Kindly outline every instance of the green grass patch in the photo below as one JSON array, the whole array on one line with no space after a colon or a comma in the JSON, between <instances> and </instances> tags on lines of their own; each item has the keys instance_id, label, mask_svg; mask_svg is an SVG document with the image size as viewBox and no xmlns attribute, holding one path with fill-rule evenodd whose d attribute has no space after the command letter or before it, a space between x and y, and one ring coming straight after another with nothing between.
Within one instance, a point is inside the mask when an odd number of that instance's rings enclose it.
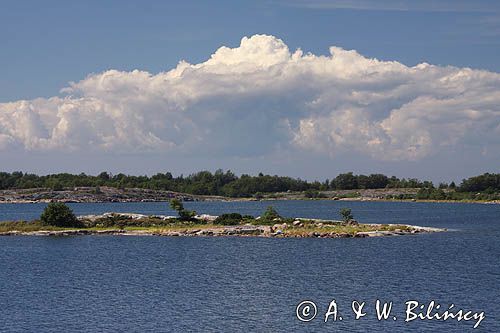
<instances>
[{"instance_id":1,"label":"green grass patch","mask_svg":"<svg viewBox=\"0 0 500 333\"><path fill-rule=\"evenodd\" d=\"M313 233L317 233L321 234L325 233L344 234L354 235L359 232L382 231L407 231L411 230L411 227L404 225L389 225L385 224L379 225L364 224L354 225L348 225L339 224L335 225L325 225L321 226L309 225L304 225L304 227L294 227L285 229L284 232L285 234L294 235L301 235Z\"/></svg>"},{"instance_id":2,"label":"green grass patch","mask_svg":"<svg viewBox=\"0 0 500 333\"><path fill-rule=\"evenodd\" d=\"M27 221L9 221L5 222L0 222L0 232L9 232L13 231L28 232L32 232L44 230L51 231L62 230L73 229L75 228L66 228L51 226L44 225L38 221L29 222Z\"/></svg>"}]
</instances>

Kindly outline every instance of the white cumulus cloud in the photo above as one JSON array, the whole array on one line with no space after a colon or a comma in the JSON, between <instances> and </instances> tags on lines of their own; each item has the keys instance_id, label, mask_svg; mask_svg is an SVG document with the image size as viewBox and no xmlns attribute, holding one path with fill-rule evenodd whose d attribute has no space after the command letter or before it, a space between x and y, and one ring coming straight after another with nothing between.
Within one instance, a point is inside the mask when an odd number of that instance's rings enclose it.
<instances>
[{"instance_id":1,"label":"white cumulus cloud","mask_svg":"<svg viewBox=\"0 0 500 333\"><path fill-rule=\"evenodd\" d=\"M329 56L305 54L300 50L291 51L283 41L273 36L256 35L242 39L238 48L221 47L204 62L193 65L182 60L174 69L156 74L136 70L129 72L111 70L91 75L61 90L61 96L0 103L0 149L22 149L28 151L96 151L178 153L203 155L256 156L278 150L315 151L319 154L330 155L350 151L384 160L416 160L447 150L459 150L465 146L499 155L500 147L500 73L464 68L435 66L425 63L410 67L395 61L382 61L365 57L354 51L331 46Z\"/></svg>"}]
</instances>

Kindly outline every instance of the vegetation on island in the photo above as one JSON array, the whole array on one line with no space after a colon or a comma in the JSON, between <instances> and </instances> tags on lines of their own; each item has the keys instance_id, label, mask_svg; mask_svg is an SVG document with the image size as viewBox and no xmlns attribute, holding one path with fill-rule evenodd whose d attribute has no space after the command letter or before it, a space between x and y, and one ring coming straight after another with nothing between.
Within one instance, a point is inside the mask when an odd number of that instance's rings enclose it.
<instances>
[{"instance_id":1,"label":"vegetation on island","mask_svg":"<svg viewBox=\"0 0 500 333\"><path fill-rule=\"evenodd\" d=\"M83 225L77 218L73 212L68 206L63 203L54 202L48 204L41 215L40 220L41 224L48 226L61 227L83 227Z\"/></svg>"},{"instance_id":2,"label":"vegetation on island","mask_svg":"<svg viewBox=\"0 0 500 333\"><path fill-rule=\"evenodd\" d=\"M394 176L390 177L382 174L356 175L351 172L339 174L331 180L319 181L309 181L288 177L259 174L255 176L244 174L238 177L230 171L217 170L216 172L202 171L186 176L182 175L175 177L169 172L156 174L152 176L131 176L120 173L114 175L105 171L96 176L88 175L83 173L76 175L64 173L41 176L20 172L0 172L0 190L42 188L47 188L55 191L70 190L80 187L95 187L95 194L101 193L101 187L109 187L121 189L134 188L171 191L197 195L216 195L237 198L252 198L260 199L270 194L284 192L301 192L307 198L326 198L328 191L353 191L344 193L341 197L356 197L360 195L354 190L381 189L420 189L412 193L387 194L383 199L406 200L410 199L427 200L500 200L500 174L487 173L465 179L457 186L454 182L435 185L430 181L422 181L415 178L399 178Z\"/></svg>"},{"instance_id":3,"label":"vegetation on island","mask_svg":"<svg viewBox=\"0 0 500 333\"><path fill-rule=\"evenodd\" d=\"M179 217L179 220L184 221L192 221L197 213L194 211L186 210L183 205L181 201L175 198L171 200L170 201L170 208L174 210L178 213Z\"/></svg>"},{"instance_id":4,"label":"vegetation on island","mask_svg":"<svg viewBox=\"0 0 500 333\"><path fill-rule=\"evenodd\" d=\"M350 208L344 208L340 209L340 212L339 212L342 217L342 220L346 223L350 222L350 221L354 220L354 218L353 216Z\"/></svg>"},{"instance_id":5,"label":"vegetation on island","mask_svg":"<svg viewBox=\"0 0 500 333\"><path fill-rule=\"evenodd\" d=\"M273 206L268 206L264 213L262 215L259 222L266 223L270 223L283 219L283 217L279 215L279 213L275 210Z\"/></svg>"},{"instance_id":6,"label":"vegetation on island","mask_svg":"<svg viewBox=\"0 0 500 333\"><path fill-rule=\"evenodd\" d=\"M249 223L251 223L255 221L254 217L250 215L242 215L238 213L224 213L217 217L213 222L214 225L239 225Z\"/></svg>"},{"instance_id":7,"label":"vegetation on island","mask_svg":"<svg viewBox=\"0 0 500 333\"><path fill-rule=\"evenodd\" d=\"M369 232L394 232L407 233L412 231L411 227L403 225L393 225L351 224L352 216L350 209L344 209L339 213L344 217L344 221L334 221L307 219L298 219L282 217L271 205L258 217L236 213L225 213L212 220L204 220L199 217L194 216L192 211L186 211L179 202L174 202L170 205L176 208L179 213L179 217L166 219L160 216L151 216L138 218L117 213L98 217L94 219L84 218L76 218L70 208L62 203L50 203L37 221L6 222L0 223L0 234L39 232L81 232L77 234L88 234L94 232L140 231L160 235L213 235L216 231L221 235L233 235L237 234L252 235L295 237L358 237L358 233ZM186 216L182 212L188 212Z\"/></svg>"}]
</instances>

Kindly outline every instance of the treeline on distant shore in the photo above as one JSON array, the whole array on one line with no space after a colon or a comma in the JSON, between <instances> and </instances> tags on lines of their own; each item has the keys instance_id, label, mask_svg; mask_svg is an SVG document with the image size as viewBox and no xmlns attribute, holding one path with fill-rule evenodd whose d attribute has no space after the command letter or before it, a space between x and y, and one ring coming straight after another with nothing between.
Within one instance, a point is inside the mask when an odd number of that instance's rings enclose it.
<instances>
[{"instance_id":1,"label":"treeline on distant shore","mask_svg":"<svg viewBox=\"0 0 500 333\"><path fill-rule=\"evenodd\" d=\"M487 194L496 194L500 192L500 174L485 174L465 179L458 186L454 182L448 183L441 183L436 186L430 181L423 181L413 178L408 179L404 178L390 177L382 174L356 175L351 172L340 174L331 180L309 182L304 180L289 177L265 175L261 173L256 176L244 174L238 177L230 171L218 170L214 173L203 171L186 176L174 177L170 172L157 174L152 176L132 176L121 173L114 175L107 172L103 172L96 176L81 173L77 175L67 173L63 173L40 176L34 174L19 172L0 172L0 189L50 188L57 191L79 187L98 187L105 186L119 188L139 188L180 192L201 195L219 195L233 197L245 197L258 196L263 193L268 193L294 191L306 191L307 197L320 197L319 191L338 190L372 189L395 188L420 188L418 199L454 199L448 193L466 193L479 192ZM462 195L457 195L463 199L469 197Z\"/></svg>"}]
</instances>

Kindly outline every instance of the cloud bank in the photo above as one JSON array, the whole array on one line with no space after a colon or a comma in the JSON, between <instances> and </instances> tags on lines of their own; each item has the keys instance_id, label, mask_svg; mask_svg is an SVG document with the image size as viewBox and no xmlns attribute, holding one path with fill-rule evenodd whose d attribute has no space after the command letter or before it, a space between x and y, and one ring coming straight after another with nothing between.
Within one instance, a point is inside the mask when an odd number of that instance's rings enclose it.
<instances>
[{"instance_id":1,"label":"cloud bank","mask_svg":"<svg viewBox=\"0 0 500 333\"><path fill-rule=\"evenodd\" d=\"M255 35L249 38L244 37L237 48L221 47L204 62L193 65L182 60L174 69L156 74L136 70L129 72L113 70L91 75L62 89L59 96L18 101L0 104L0 150L53 151L141 152L203 155L260 156L279 151L298 152L302 150L332 156L348 151L382 160L416 160L446 151L459 151L466 148L498 155L500 151L500 73L447 66L436 66L425 63L410 67L394 61L382 61L365 57L354 51L331 46L329 56L305 54L300 50L291 51L283 41L273 36Z\"/></svg>"}]
</instances>

